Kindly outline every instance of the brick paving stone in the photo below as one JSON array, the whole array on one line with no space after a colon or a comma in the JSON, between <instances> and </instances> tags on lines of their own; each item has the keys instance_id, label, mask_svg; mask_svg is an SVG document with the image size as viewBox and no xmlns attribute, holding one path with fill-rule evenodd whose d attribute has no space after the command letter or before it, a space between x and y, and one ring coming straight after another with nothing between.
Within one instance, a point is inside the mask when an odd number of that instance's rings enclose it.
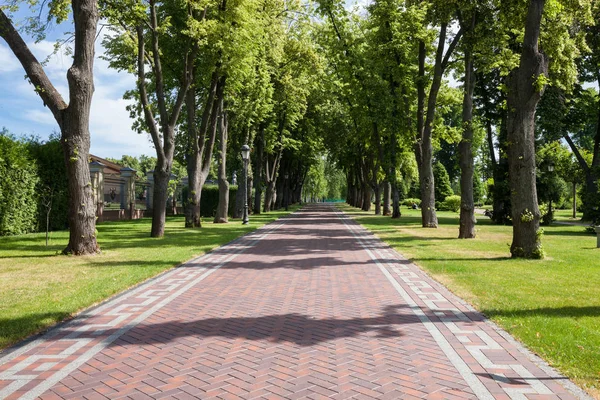
<instances>
[{"instance_id":1,"label":"brick paving stone","mask_svg":"<svg viewBox=\"0 0 600 400\"><path fill-rule=\"evenodd\" d=\"M332 206L306 205L302 210L262 228L116 298L0 358L0 398L70 398L275 399L432 399L585 398L584 394L568 392L560 383L566 380L553 372L549 375L483 317L431 279L426 274Z\"/></svg>"}]
</instances>

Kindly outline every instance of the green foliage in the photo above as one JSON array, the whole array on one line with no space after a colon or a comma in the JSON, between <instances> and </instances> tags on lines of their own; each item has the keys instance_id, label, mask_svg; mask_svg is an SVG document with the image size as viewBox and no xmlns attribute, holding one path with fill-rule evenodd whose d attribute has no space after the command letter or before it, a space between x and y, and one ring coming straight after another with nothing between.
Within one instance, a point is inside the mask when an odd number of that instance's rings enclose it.
<instances>
[{"instance_id":1,"label":"green foliage","mask_svg":"<svg viewBox=\"0 0 600 400\"><path fill-rule=\"evenodd\" d=\"M346 178L344 173L328 158L325 161L324 175L326 182L327 188L327 192L326 197L329 199L344 199L346 195Z\"/></svg>"},{"instance_id":2,"label":"green foliage","mask_svg":"<svg viewBox=\"0 0 600 400\"><path fill-rule=\"evenodd\" d=\"M212 218L215 216L217 210L219 199L219 189L217 185L204 185L202 189L200 205L200 213L201 217ZM229 190L229 207L228 214L232 216L235 205L235 200L238 186L230 185ZM188 191L188 187L184 187L182 190L182 197L184 200L184 207L187 207Z\"/></svg>"},{"instance_id":3,"label":"green foliage","mask_svg":"<svg viewBox=\"0 0 600 400\"><path fill-rule=\"evenodd\" d=\"M435 199L443 199L454 194L453 192L448 174L444 166L439 161L434 164L433 168L433 172L435 181Z\"/></svg>"},{"instance_id":4,"label":"green foliage","mask_svg":"<svg viewBox=\"0 0 600 400\"><path fill-rule=\"evenodd\" d=\"M476 170L474 171L473 180L473 199L475 204L481 203L483 201L484 197L486 194L486 188L483 181L482 181L480 173Z\"/></svg>"},{"instance_id":5,"label":"green foliage","mask_svg":"<svg viewBox=\"0 0 600 400\"><path fill-rule=\"evenodd\" d=\"M450 195L452 196L447 196L443 201L441 210L445 210L454 212L458 212L460 210L461 202L461 197L457 195Z\"/></svg>"},{"instance_id":6,"label":"green foliage","mask_svg":"<svg viewBox=\"0 0 600 400\"><path fill-rule=\"evenodd\" d=\"M417 198L407 198L402 201L402 204L407 207L412 208L415 203L419 208L421 204L421 199Z\"/></svg>"},{"instance_id":7,"label":"green foliage","mask_svg":"<svg viewBox=\"0 0 600 400\"><path fill-rule=\"evenodd\" d=\"M46 227L46 213L51 205L49 226L49 230L60 230L68 228L68 186L67 175L63 152L59 135L55 133L50 136L49 140L43 142L36 138L30 139L27 146L32 158L36 161L39 180L37 188L39 195L37 210L38 221L37 226L39 231L45 231Z\"/></svg>"},{"instance_id":8,"label":"green foliage","mask_svg":"<svg viewBox=\"0 0 600 400\"><path fill-rule=\"evenodd\" d=\"M328 187L327 183L325 176L325 162L323 159L319 159L317 163L311 166L308 172L304 185L304 193L312 199L320 199L327 196L328 192Z\"/></svg>"},{"instance_id":9,"label":"green foliage","mask_svg":"<svg viewBox=\"0 0 600 400\"><path fill-rule=\"evenodd\" d=\"M26 143L14 137L4 128L0 133L0 236L16 235L34 231L36 226L37 208L37 201L38 197L36 189L39 181L35 161L29 157Z\"/></svg>"}]
</instances>

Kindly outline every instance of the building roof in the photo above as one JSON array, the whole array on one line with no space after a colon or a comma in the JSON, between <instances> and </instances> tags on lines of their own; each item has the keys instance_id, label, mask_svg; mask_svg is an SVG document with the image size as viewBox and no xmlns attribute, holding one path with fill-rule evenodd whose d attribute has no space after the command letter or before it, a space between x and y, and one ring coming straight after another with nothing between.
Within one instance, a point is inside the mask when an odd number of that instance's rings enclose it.
<instances>
[{"instance_id":1,"label":"building roof","mask_svg":"<svg viewBox=\"0 0 600 400\"><path fill-rule=\"evenodd\" d=\"M100 157L90 154L89 156L91 162L95 162L94 161L102 163L105 167L104 172L106 174L113 174L120 175L120 170L124 168L124 167L120 165Z\"/></svg>"}]
</instances>

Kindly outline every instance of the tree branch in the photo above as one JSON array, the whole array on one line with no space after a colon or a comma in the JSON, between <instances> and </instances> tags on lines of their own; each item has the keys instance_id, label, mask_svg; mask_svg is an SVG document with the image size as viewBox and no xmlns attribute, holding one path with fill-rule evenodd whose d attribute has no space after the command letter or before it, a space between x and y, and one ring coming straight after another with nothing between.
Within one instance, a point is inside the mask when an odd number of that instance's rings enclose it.
<instances>
[{"instance_id":1,"label":"tree branch","mask_svg":"<svg viewBox=\"0 0 600 400\"><path fill-rule=\"evenodd\" d=\"M62 113L68 106L60 94L53 85L46 74L41 64L31 52L22 38L13 26L12 22L0 7L0 35L6 42L23 67L28 77L33 84L36 91L43 101L45 106L49 108L53 114L58 124L62 129Z\"/></svg>"},{"instance_id":2,"label":"tree branch","mask_svg":"<svg viewBox=\"0 0 600 400\"><path fill-rule=\"evenodd\" d=\"M150 17L152 41L152 49L154 62L153 67L156 84L156 91L158 106L162 126L168 123L169 119L166 106L164 90L164 85L162 67L160 57L160 50L158 40L158 26L155 0L150 0Z\"/></svg>"},{"instance_id":3,"label":"tree branch","mask_svg":"<svg viewBox=\"0 0 600 400\"><path fill-rule=\"evenodd\" d=\"M453 52L461 38L464 32L462 27L461 27L453 39L448 48L448 49L445 54L441 65L442 67L442 71L445 71L448 64L450 58Z\"/></svg>"},{"instance_id":4,"label":"tree branch","mask_svg":"<svg viewBox=\"0 0 600 400\"><path fill-rule=\"evenodd\" d=\"M137 33L138 49L138 58L137 62L138 66L138 82L137 82L144 115L152 140L158 155L164 157L164 150L160 140L160 136L157 127L155 119L152 113L148 98L146 87L145 76L144 57L145 51L143 29L141 25L136 28Z\"/></svg>"}]
</instances>

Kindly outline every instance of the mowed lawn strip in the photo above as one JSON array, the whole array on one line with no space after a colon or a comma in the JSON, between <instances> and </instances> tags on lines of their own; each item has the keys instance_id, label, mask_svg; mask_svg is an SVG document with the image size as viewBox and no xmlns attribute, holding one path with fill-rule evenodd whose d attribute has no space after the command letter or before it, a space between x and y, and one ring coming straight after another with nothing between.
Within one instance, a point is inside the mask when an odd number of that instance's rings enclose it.
<instances>
[{"instance_id":1,"label":"mowed lawn strip","mask_svg":"<svg viewBox=\"0 0 600 400\"><path fill-rule=\"evenodd\" d=\"M45 234L32 234L0 238L0 331L0 350L71 316L77 312L173 267L235 239L286 214L285 210L250 216L249 225L242 225L240 220L232 220L227 224L213 224L211 220L205 220L201 229L185 229L183 216L167 217L164 238L150 238L151 219L147 218L131 221L105 222L97 225L98 241L102 250L102 254L81 257L58 255L68 242L68 231L51 232L50 246L45 247Z\"/></svg>"},{"instance_id":2,"label":"mowed lawn strip","mask_svg":"<svg viewBox=\"0 0 600 400\"><path fill-rule=\"evenodd\" d=\"M596 237L585 232L582 226L555 225L544 228L543 244L547 257L542 260L510 259L509 248L512 238L512 227L492 225L487 217L478 216L477 238L469 240L458 239L458 213L438 212L440 225L438 229L426 229L421 227L420 211L402 208L402 217L397 220L368 213L340 204L341 209L413 262L422 267L431 275L492 319L552 365L593 394L596 398L600 398L600 249L596 248Z\"/></svg>"}]
</instances>

